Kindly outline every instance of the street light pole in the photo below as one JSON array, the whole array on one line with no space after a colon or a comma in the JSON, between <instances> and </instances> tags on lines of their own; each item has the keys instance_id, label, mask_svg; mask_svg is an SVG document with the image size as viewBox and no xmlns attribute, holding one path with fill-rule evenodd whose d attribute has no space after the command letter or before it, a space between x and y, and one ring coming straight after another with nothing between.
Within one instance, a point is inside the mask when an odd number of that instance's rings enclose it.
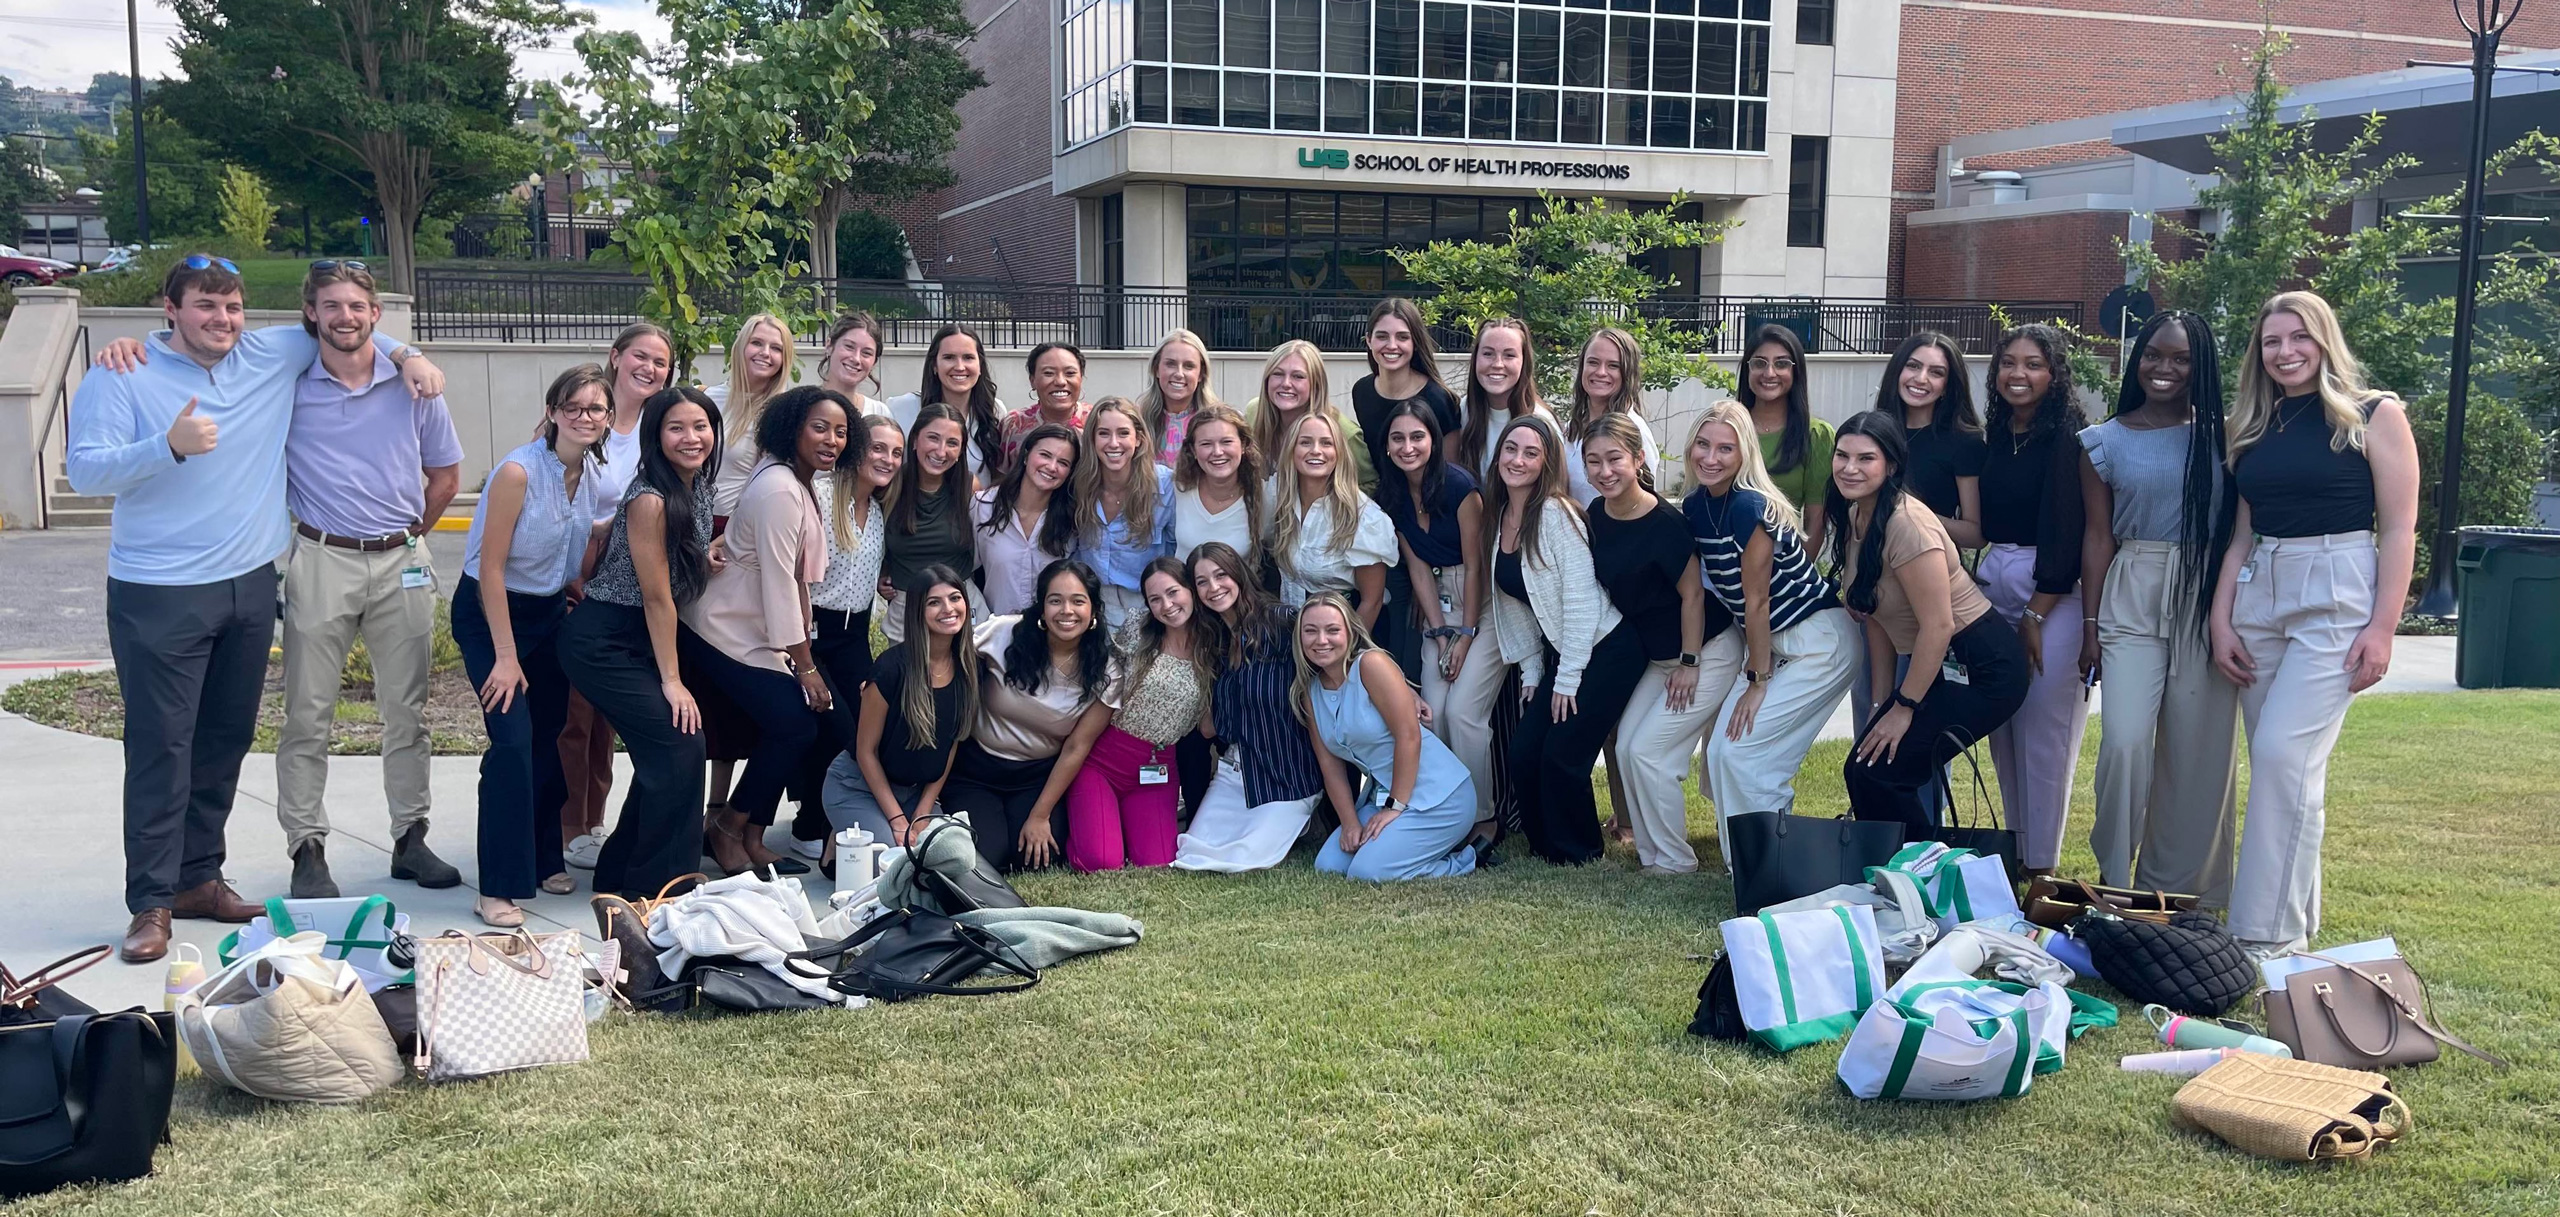
<instances>
[{"instance_id":1,"label":"street light pole","mask_svg":"<svg viewBox=\"0 0 2560 1217\"><path fill-rule=\"evenodd\" d=\"M136 238L139 249L147 250L151 239L148 203L147 160L145 146L143 104L143 82L139 62L139 48L137 0L127 0L128 19L130 84L130 111L135 179Z\"/></svg>"}]
</instances>

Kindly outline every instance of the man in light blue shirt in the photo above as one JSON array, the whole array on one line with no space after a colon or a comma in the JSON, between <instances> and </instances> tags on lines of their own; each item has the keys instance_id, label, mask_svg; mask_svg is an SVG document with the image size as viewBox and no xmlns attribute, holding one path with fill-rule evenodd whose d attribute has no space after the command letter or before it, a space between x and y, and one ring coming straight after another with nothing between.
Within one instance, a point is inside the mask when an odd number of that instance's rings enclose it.
<instances>
[{"instance_id":1,"label":"man in light blue shirt","mask_svg":"<svg viewBox=\"0 0 2560 1217\"><path fill-rule=\"evenodd\" d=\"M172 268L163 284L170 329L152 334L121 374L101 367L84 376L71 408L66 472L78 493L115 495L109 554L108 625L124 705L126 898L132 916L121 954L130 963L165 955L172 915L244 923L259 910L224 882L225 830L241 765L253 735L274 623L278 577L274 563L287 546L284 443L290 426L292 384L318 353L318 341L292 326L244 335L245 303L237 269L223 259L194 254ZM442 387L433 367L417 360L408 374ZM399 361L415 353L386 341Z\"/></svg>"}]
</instances>

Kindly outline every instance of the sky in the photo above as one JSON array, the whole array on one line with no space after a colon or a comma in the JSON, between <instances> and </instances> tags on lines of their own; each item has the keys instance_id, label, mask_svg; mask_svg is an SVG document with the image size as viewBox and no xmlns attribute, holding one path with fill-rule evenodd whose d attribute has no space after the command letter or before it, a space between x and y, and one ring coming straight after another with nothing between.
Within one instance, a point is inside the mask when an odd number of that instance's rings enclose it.
<instances>
[{"instance_id":1,"label":"sky","mask_svg":"<svg viewBox=\"0 0 2560 1217\"><path fill-rule=\"evenodd\" d=\"M96 0L0 0L0 74L20 86L85 90L94 72L126 72L129 58L126 24L121 6ZM166 0L138 0L142 73L149 79L175 75L178 61L169 46L179 27ZM650 0L571 0L569 7L592 12L597 28L640 30L654 42L666 32ZM555 78L577 67L577 59L563 40L555 48L518 53L521 75L533 78Z\"/></svg>"}]
</instances>

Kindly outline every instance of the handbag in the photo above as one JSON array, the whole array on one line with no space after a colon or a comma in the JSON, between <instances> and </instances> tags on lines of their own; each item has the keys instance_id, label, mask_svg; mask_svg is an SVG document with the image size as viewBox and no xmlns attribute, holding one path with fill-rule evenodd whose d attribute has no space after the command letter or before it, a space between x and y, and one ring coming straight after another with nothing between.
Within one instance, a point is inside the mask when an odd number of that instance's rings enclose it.
<instances>
[{"instance_id":1,"label":"handbag","mask_svg":"<svg viewBox=\"0 0 2560 1217\"><path fill-rule=\"evenodd\" d=\"M692 959L679 979L654 990L634 991L632 1001L641 1008L673 1012L757 1014L810 1009L836 1009L836 1004L814 996L789 984L764 966L725 955Z\"/></svg>"},{"instance_id":2,"label":"handbag","mask_svg":"<svg viewBox=\"0 0 2560 1217\"><path fill-rule=\"evenodd\" d=\"M1780 1053L1847 1035L1883 988L1884 965L1872 907L1844 904L1824 909L1782 913L1764 912L1723 922L1720 929L1731 966L1739 1015L1751 1039Z\"/></svg>"},{"instance_id":3,"label":"handbag","mask_svg":"<svg viewBox=\"0 0 2560 1217\"><path fill-rule=\"evenodd\" d=\"M454 929L418 943L418 1040L415 1064L428 1081L455 1080L548 1065L583 1062L588 1058L583 969L586 957L582 936L574 930L539 936L519 928L508 933L472 935Z\"/></svg>"},{"instance_id":4,"label":"handbag","mask_svg":"<svg viewBox=\"0 0 2560 1217\"><path fill-rule=\"evenodd\" d=\"M2085 945L2100 976L2137 1004L2158 1004L2181 1013L2211 1018L2234 1006L2259 984L2257 970L2221 922L2210 914L2191 910L2173 913L2165 924L2093 913L2080 920L2073 933Z\"/></svg>"},{"instance_id":5,"label":"handbag","mask_svg":"<svg viewBox=\"0 0 2560 1217\"><path fill-rule=\"evenodd\" d=\"M2180 1087L2171 1108L2181 1122L2206 1131L2238 1149L2275 1160L2293 1162L2363 1159L2406 1134L2415 1123L2410 1109L2383 1075L2243 1052L2232 1054Z\"/></svg>"},{"instance_id":6,"label":"handbag","mask_svg":"<svg viewBox=\"0 0 2560 1217\"><path fill-rule=\"evenodd\" d=\"M2289 975L2282 990L2268 990L2260 1000L2270 1036L2292 1049L2295 1059L2348 1068L2380 1068L2433 1061L2439 1056L2439 1042L2504 1068L2508 1063L2440 1029L2428 1015L2425 985L2403 957L2356 964L2310 953L2332 965Z\"/></svg>"},{"instance_id":7,"label":"handbag","mask_svg":"<svg viewBox=\"0 0 2560 1217\"><path fill-rule=\"evenodd\" d=\"M2053 929L2065 929L2093 909L2127 920L2166 923L2174 913L2197 909L2201 899L2197 895L2134 890L2042 875L2030 881L2022 910L2030 922Z\"/></svg>"},{"instance_id":8,"label":"handbag","mask_svg":"<svg viewBox=\"0 0 2560 1217\"><path fill-rule=\"evenodd\" d=\"M1935 778L1945 822L1921 834L1917 839L1941 842L1986 858L2000 859L2012 888L2029 882L2023 858L2023 833L2007 826L2001 808L1991 799L1974 752L1968 746L1956 752L1971 768L1975 823L1969 826L1957 821L1955 799L1951 781L1952 762L1939 768Z\"/></svg>"},{"instance_id":9,"label":"handbag","mask_svg":"<svg viewBox=\"0 0 2560 1217\"><path fill-rule=\"evenodd\" d=\"M1962 1101L2023 1095L2031 1089L2035 1075L2061 1069L2067 1042L2084 1016L2061 985L2050 983L2032 986L2002 981L1961 980L1915 985L1908 992L1876 1001L1859 1019L1838 1061L1837 1075L1854 1096L1863 1099Z\"/></svg>"},{"instance_id":10,"label":"handbag","mask_svg":"<svg viewBox=\"0 0 2560 1217\"><path fill-rule=\"evenodd\" d=\"M1959 925L1979 921L2003 924L2014 921L2020 913L2001 859L1950 846L1940 841L1922 840L1905 845L1883 866L1868 869L1866 876L1871 883L1897 873L1908 876L1921 895L1926 911L1941 932L1951 931Z\"/></svg>"},{"instance_id":11,"label":"handbag","mask_svg":"<svg viewBox=\"0 0 2560 1217\"><path fill-rule=\"evenodd\" d=\"M657 963L658 949L650 941L648 930L650 914L674 897L670 894L680 884L710 882L707 874L691 873L667 881L656 897L632 902L612 893L594 895L590 902L598 922L600 940L619 944L619 977L607 978L614 994L637 1010L672 1009L682 986L670 985Z\"/></svg>"},{"instance_id":12,"label":"handbag","mask_svg":"<svg viewBox=\"0 0 2560 1217\"><path fill-rule=\"evenodd\" d=\"M1747 1040L1748 1031L1741 1019L1730 954L1719 952L1700 988L1698 1009L1687 1031L1691 1035L1738 1043Z\"/></svg>"},{"instance_id":13,"label":"handbag","mask_svg":"<svg viewBox=\"0 0 2560 1217\"><path fill-rule=\"evenodd\" d=\"M379 894L360 897L316 899L268 898L264 913L224 938L217 947L217 958L224 967L276 938L302 932L327 934L323 957L347 961L359 974L370 992L389 985L414 983L414 942L409 933L409 918Z\"/></svg>"},{"instance_id":14,"label":"handbag","mask_svg":"<svg viewBox=\"0 0 2560 1217\"><path fill-rule=\"evenodd\" d=\"M357 970L344 959L328 958L321 933L305 931L264 943L181 997L175 1016L180 1039L205 1073L243 1092L272 1101L341 1105L359 1102L399 1082L405 1074L400 1054Z\"/></svg>"},{"instance_id":15,"label":"handbag","mask_svg":"<svg viewBox=\"0 0 2560 1217\"><path fill-rule=\"evenodd\" d=\"M123 1182L150 1174L157 1147L165 1141L176 1072L174 1016L135 1008L107 1014L73 1013L45 1020L0 1025L0 1199L13 1199L75 1184ZM61 963L5 984L9 991L31 990Z\"/></svg>"},{"instance_id":16,"label":"handbag","mask_svg":"<svg viewBox=\"0 0 2560 1217\"><path fill-rule=\"evenodd\" d=\"M59 988L61 982L103 961L113 953L113 948L103 944L72 953L22 977L0 962L0 1027L49 1022L65 1016L96 1014L95 1008Z\"/></svg>"},{"instance_id":17,"label":"handbag","mask_svg":"<svg viewBox=\"0 0 2560 1217\"><path fill-rule=\"evenodd\" d=\"M1796 816L1786 812L1751 812L1730 816L1724 823L1730 845L1736 915L1748 917L1768 906L1816 893L1836 885L1863 883L1866 868L1886 864L1905 842L1905 826L1897 821L1866 821Z\"/></svg>"},{"instance_id":18,"label":"handbag","mask_svg":"<svg viewBox=\"0 0 2560 1217\"><path fill-rule=\"evenodd\" d=\"M910 839L908 859L919 902L929 910L951 916L987 908L1027 908L1027 903L992 866L976 853L970 828L948 816L938 817L926 831ZM947 831L959 831L971 844L971 867L954 875L926 866L923 862L925 844Z\"/></svg>"},{"instance_id":19,"label":"handbag","mask_svg":"<svg viewBox=\"0 0 2560 1217\"><path fill-rule=\"evenodd\" d=\"M839 992L876 1001L895 1002L928 995L979 996L1023 991L1038 983L1039 974L1008 945L984 930L923 909L903 909L881 916L843 940L794 954L792 960L837 960L828 985ZM966 984L989 969L1004 975L989 983Z\"/></svg>"}]
</instances>

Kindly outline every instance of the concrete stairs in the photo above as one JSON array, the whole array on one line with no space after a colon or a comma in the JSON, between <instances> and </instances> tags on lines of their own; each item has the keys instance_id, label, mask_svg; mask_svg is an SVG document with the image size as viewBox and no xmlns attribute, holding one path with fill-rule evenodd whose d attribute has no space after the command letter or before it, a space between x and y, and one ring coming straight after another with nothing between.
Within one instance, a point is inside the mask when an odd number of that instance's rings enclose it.
<instances>
[{"instance_id":1,"label":"concrete stairs","mask_svg":"<svg viewBox=\"0 0 2560 1217\"><path fill-rule=\"evenodd\" d=\"M91 496L77 494L65 476L56 475L52 481L48 496L48 527L56 529L87 528L103 528L109 526L114 500L112 496Z\"/></svg>"}]
</instances>

